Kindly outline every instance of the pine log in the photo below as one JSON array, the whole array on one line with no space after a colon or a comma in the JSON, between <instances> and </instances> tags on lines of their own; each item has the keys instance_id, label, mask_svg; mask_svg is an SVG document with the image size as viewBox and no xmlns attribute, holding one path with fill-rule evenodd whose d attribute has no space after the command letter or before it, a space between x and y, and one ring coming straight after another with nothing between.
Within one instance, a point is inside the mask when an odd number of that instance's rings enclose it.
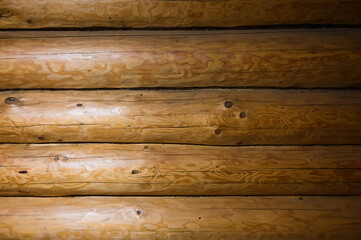
<instances>
[{"instance_id":1,"label":"pine log","mask_svg":"<svg viewBox=\"0 0 361 240\"><path fill-rule=\"evenodd\" d=\"M183 145L137 144L61 144L17 145L2 144L0 148L0 196L57 196L80 195L361 195L361 146L347 146L277 147L273 146L245 147L228 147Z\"/></svg>"},{"instance_id":2,"label":"pine log","mask_svg":"<svg viewBox=\"0 0 361 240\"><path fill-rule=\"evenodd\" d=\"M306 90L222 89L201 90L153 90L71 91L10 91L0 92L0 143L40 143L63 142L101 142L134 143L172 143L218 145L303 145L326 144L361 144L361 90Z\"/></svg>"},{"instance_id":3,"label":"pine log","mask_svg":"<svg viewBox=\"0 0 361 240\"><path fill-rule=\"evenodd\" d=\"M85 197L63 198L37 198L9 197L0 199L0 239L90 239L194 239L235 239L331 239L358 240L361 233L361 197L200 197L196 198L178 197Z\"/></svg>"},{"instance_id":4,"label":"pine log","mask_svg":"<svg viewBox=\"0 0 361 240\"><path fill-rule=\"evenodd\" d=\"M361 50L360 45L361 29L334 29L332 30L275 30L241 31L181 31L147 32L140 31L122 32L0 32L0 85L1 89L93 88L186 87L271 87L328 88L361 87Z\"/></svg>"},{"instance_id":5,"label":"pine log","mask_svg":"<svg viewBox=\"0 0 361 240\"><path fill-rule=\"evenodd\" d=\"M360 24L361 3L357 0L279 0L275 1L267 0L200 0L194 1L182 0L62 0L0 0L0 28L48 28L71 27L75 28L92 27L140 28L153 27L223 27L277 25L308 24Z\"/></svg>"}]
</instances>

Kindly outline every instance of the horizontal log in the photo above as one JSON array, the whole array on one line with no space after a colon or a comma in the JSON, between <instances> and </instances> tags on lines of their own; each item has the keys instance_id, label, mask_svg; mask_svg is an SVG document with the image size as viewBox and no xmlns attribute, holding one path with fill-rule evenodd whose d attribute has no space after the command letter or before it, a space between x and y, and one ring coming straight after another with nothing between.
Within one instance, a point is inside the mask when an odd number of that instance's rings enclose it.
<instances>
[{"instance_id":1,"label":"horizontal log","mask_svg":"<svg viewBox=\"0 0 361 240\"><path fill-rule=\"evenodd\" d=\"M361 233L361 197L202 197L198 198L176 197L85 197L63 198L9 198L0 198L0 238L5 239L119 239L285 239L333 239L358 240Z\"/></svg>"},{"instance_id":2,"label":"horizontal log","mask_svg":"<svg viewBox=\"0 0 361 240\"><path fill-rule=\"evenodd\" d=\"M64 0L60 1L54 0L39 1L35 0L1 0L0 5L0 28L37 28L60 27L129 27L134 28L157 27L226 27L256 25L293 24L361 24L360 14L361 8L360 0L279 0L275 1L263 0L224 0L220 1L208 0L193 1L183 0L174 1L170 0L161 1L157 0L146 0L142 1L136 0Z\"/></svg>"},{"instance_id":3,"label":"horizontal log","mask_svg":"<svg viewBox=\"0 0 361 240\"><path fill-rule=\"evenodd\" d=\"M39 88L124 88L147 87L277 87L326 88L361 87L361 52L360 45L361 29L338 29L336 30L298 30L220 31L202 32L198 31L164 32L92 32L0 32L0 89Z\"/></svg>"},{"instance_id":4,"label":"horizontal log","mask_svg":"<svg viewBox=\"0 0 361 240\"><path fill-rule=\"evenodd\" d=\"M0 196L56 196L79 195L361 195L361 146L353 146L277 147L273 146L249 147L218 147L183 145L128 144L124 145L112 144L69 144L11 145L0 145Z\"/></svg>"},{"instance_id":5,"label":"horizontal log","mask_svg":"<svg viewBox=\"0 0 361 240\"><path fill-rule=\"evenodd\" d=\"M262 89L222 90L210 90L181 90L177 91L167 90L136 91L124 90L100 91L10 91L0 92L0 142L7 143L88 142L163 143L176 143L218 145L299 145L322 144L361 144L361 95L359 90L315 90L311 91L299 90L266 90Z\"/></svg>"}]
</instances>

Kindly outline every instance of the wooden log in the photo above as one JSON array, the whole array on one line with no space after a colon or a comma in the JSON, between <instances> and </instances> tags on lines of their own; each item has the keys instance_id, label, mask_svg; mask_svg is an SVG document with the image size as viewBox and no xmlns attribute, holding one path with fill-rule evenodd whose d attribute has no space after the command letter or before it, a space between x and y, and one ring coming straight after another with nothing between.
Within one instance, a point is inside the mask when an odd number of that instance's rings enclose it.
<instances>
[{"instance_id":1,"label":"wooden log","mask_svg":"<svg viewBox=\"0 0 361 240\"><path fill-rule=\"evenodd\" d=\"M176 197L85 197L63 198L37 198L9 197L0 199L0 238L5 239L131 239L321 239L333 239L358 240L361 233L361 197L202 197L198 198Z\"/></svg>"},{"instance_id":2,"label":"wooden log","mask_svg":"<svg viewBox=\"0 0 361 240\"><path fill-rule=\"evenodd\" d=\"M210 0L194 1L180 0L176 1L170 0L161 1L157 0L91 0L64 0L60 1L54 0L1 0L0 5L0 28L28 28L71 27L79 28L86 27L126 27L134 28L157 27L227 27L256 25L309 24L361 24L360 17L361 7L360 0L279 0L275 1L263 0L226 0L218 1Z\"/></svg>"},{"instance_id":3,"label":"wooden log","mask_svg":"<svg viewBox=\"0 0 361 240\"><path fill-rule=\"evenodd\" d=\"M262 89L222 90L210 89L206 90L184 90L174 91L170 90L146 91L115 90L109 91L6 91L0 93L0 143L95 142L150 143L175 143L217 145L300 145L323 144L361 144L361 95L359 90L266 90Z\"/></svg>"},{"instance_id":4,"label":"wooden log","mask_svg":"<svg viewBox=\"0 0 361 240\"><path fill-rule=\"evenodd\" d=\"M79 195L361 195L361 146L349 146L281 147L270 146L252 147L220 147L176 145L132 144L121 145L115 144L69 144L11 145L0 145L0 196L56 196Z\"/></svg>"},{"instance_id":5,"label":"wooden log","mask_svg":"<svg viewBox=\"0 0 361 240\"><path fill-rule=\"evenodd\" d=\"M202 31L158 32L68 32L0 32L0 89L57 88L124 88L147 87L277 87L326 88L361 87L361 52L360 45L361 29L338 29L336 30L296 30L222 31L200 32Z\"/></svg>"}]
</instances>

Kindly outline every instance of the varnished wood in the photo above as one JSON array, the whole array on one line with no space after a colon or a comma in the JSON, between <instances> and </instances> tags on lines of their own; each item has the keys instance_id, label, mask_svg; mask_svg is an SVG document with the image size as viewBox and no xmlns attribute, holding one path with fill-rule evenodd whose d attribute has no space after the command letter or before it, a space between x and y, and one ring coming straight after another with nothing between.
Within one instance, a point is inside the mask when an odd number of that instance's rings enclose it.
<instances>
[{"instance_id":1,"label":"varnished wood","mask_svg":"<svg viewBox=\"0 0 361 240\"><path fill-rule=\"evenodd\" d=\"M86 142L170 143L204 144L209 145L298 145L321 144L361 144L361 95L359 90L264 90L244 89L242 90L181 90L177 91L167 90L136 91L124 90L100 91L6 91L0 93L0 142L7 143Z\"/></svg>"},{"instance_id":2,"label":"varnished wood","mask_svg":"<svg viewBox=\"0 0 361 240\"><path fill-rule=\"evenodd\" d=\"M198 198L176 197L101 197L47 198L11 198L0 198L0 238L5 239L121 239L243 239L329 239L358 240L361 233L361 197L204 197Z\"/></svg>"},{"instance_id":3,"label":"varnished wood","mask_svg":"<svg viewBox=\"0 0 361 240\"><path fill-rule=\"evenodd\" d=\"M106 0L64 0L60 1L54 0L1 0L0 5L0 28L33 28L56 27L130 27L134 28L157 27L226 27L256 25L293 24L360 24L361 3L357 0L279 0L275 1L265 0L200 0L196 1L180 0Z\"/></svg>"},{"instance_id":4,"label":"varnished wood","mask_svg":"<svg viewBox=\"0 0 361 240\"><path fill-rule=\"evenodd\" d=\"M124 145L114 144L69 144L11 145L0 145L0 196L55 196L78 195L354 195L361 194L361 146L353 146L276 147L272 146L248 147L214 147L202 146L143 144L128 144Z\"/></svg>"},{"instance_id":5,"label":"varnished wood","mask_svg":"<svg viewBox=\"0 0 361 240\"><path fill-rule=\"evenodd\" d=\"M119 88L152 87L281 87L323 88L361 87L361 51L360 47L361 31L357 29L339 29L335 30L280 30L238 31L191 31L145 32L141 31L119 32L0 32L0 89L33 88Z\"/></svg>"}]
</instances>

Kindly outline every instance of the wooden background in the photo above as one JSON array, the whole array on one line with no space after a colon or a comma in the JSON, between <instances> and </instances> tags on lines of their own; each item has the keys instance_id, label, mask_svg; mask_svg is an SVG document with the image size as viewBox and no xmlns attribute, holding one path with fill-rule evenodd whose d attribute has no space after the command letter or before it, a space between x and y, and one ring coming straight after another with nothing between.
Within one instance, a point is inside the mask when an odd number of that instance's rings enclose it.
<instances>
[{"instance_id":1,"label":"wooden background","mask_svg":"<svg viewBox=\"0 0 361 240\"><path fill-rule=\"evenodd\" d=\"M201 0L197 1L179 0L62 0L0 0L0 239L303 239L359 239L361 229L361 0Z\"/></svg>"}]
</instances>

